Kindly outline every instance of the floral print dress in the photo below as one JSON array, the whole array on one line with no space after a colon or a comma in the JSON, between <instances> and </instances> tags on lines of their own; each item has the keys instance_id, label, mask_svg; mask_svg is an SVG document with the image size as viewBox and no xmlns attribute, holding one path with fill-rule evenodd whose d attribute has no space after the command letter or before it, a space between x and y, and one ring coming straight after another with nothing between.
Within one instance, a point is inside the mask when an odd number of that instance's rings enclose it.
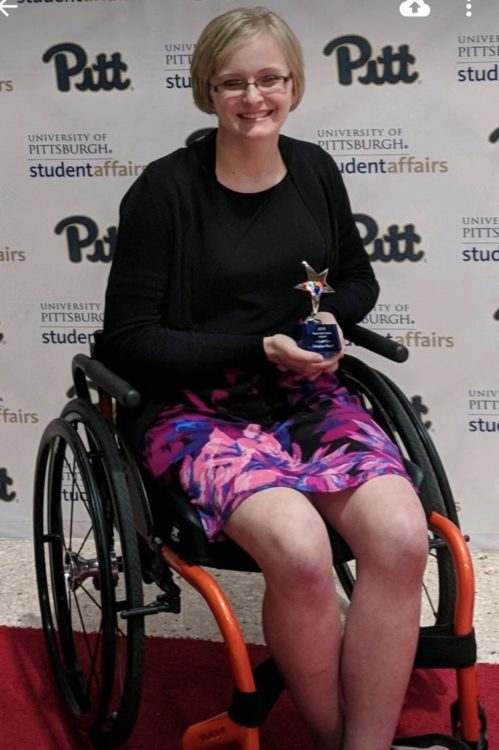
<instances>
[{"instance_id":1,"label":"floral print dress","mask_svg":"<svg viewBox=\"0 0 499 750\"><path fill-rule=\"evenodd\" d=\"M230 515L247 497L261 490L277 487L292 488L303 493L332 493L356 487L375 477L387 474L407 476L401 457L397 448L361 405L357 397L349 393L336 376L323 375L312 382L270 368L266 371L249 375L240 370L226 372L224 388L193 392L184 389L177 404L164 408L154 426L146 433L144 462L153 477L167 486L173 482L181 487L198 510L204 530L211 541L223 538L223 526Z\"/></svg>"}]
</instances>

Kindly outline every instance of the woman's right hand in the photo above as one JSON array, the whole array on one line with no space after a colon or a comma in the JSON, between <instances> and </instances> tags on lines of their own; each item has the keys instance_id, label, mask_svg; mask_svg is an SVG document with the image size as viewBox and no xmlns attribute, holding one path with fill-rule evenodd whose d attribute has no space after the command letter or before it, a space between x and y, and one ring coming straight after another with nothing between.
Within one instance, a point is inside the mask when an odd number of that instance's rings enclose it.
<instances>
[{"instance_id":1,"label":"woman's right hand","mask_svg":"<svg viewBox=\"0 0 499 750\"><path fill-rule=\"evenodd\" d=\"M295 340L284 334L276 334L263 338L263 344L264 350L268 360L273 363L282 371L290 371L308 379L314 379L330 366L330 362L324 358L321 354L305 350L299 347Z\"/></svg>"}]
</instances>

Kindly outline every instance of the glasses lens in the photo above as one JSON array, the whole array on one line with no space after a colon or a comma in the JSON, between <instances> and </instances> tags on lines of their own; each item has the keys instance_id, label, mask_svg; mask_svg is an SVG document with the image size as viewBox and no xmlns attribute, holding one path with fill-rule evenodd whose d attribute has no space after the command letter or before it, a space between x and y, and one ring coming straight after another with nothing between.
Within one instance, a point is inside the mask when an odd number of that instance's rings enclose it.
<instances>
[{"instance_id":1,"label":"glasses lens","mask_svg":"<svg viewBox=\"0 0 499 750\"><path fill-rule=\"evenodd\" d=\"M223 91L228 93L233 92L237 93L245 90L246 86L245 82L241 80L231 79L218 84L218 88Z\"/></svg>"},{"instance_id":2,"label":"glasses lens","mask_svg":"<svg viewBox=\"0 0 499 750\"><path fill-rule=\"evenodd\" d=\"M267 91L271 90L275 91L284 89L284 81L285 79L281 76L271 75L267 75L257 80L255 84L259 89Z\"/></svg>"}]
</instances>

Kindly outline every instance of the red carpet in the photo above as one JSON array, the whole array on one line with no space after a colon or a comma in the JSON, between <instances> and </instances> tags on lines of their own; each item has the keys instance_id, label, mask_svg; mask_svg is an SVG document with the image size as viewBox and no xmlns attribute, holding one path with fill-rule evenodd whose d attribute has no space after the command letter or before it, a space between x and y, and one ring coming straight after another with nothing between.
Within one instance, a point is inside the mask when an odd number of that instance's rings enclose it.
<instances>
[{"instance_id":1,"label":"red carpet","mask_svg":"<svg viewBox=\"0 0 499 750\"><path fill-rule=\"evenodd\" d=\"M123 750L179 750L182 732L187 725L222 711L227 707L232 688L223 644L202 641L153 638L147 641L146 677L140 715L133 735ZM0 660L2 679L2 696L0 702L0 724L3 747L10 750L90 750L90 743L82 737L65 721L53 683L41 630L0 627ZM407 735L450 731L448 707L455 696L455 673L451 670L416 672L411 683L401 724L401 734ZM262 745L264 750L309 750L310 743L286 693L279 701L262 730ZM488 717L490 750L499 749L499 665L480 664L478 668L480 698ZM252 646L250 652L257 663L266 654L262 647Z\"/></svg>"}]
</instances>

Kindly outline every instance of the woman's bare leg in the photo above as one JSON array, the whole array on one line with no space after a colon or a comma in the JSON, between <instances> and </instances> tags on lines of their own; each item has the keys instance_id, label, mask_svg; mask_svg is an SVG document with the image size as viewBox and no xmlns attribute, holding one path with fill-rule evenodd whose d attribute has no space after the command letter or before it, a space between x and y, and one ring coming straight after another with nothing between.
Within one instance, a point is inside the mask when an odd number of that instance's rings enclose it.
<instances>
[{"instance_id":1,"label":"woman's bare leg","mask_svg":"<svg viewBox=\"0 0 499 750\"><path fill-rule=\"evenodd\" d=\"M232 515L223 530L253 556L262 570L266 583L263 611L264 632L269 649L280 669L298 708L312 733L316 750L341 750L342 723L339 708L339 667L341 632L338 602L334 586L331 548L324 522L308 499L296 491L276 488L259 492L245 500Z\"/></svg>"},{"instance_id":2,"label":"woman's bare leg","mask_svg":"<svg viewBox=\"0 0 499 750\"><path fill-rule=\"evenodd\" d=\"M343 750L389 750L396 729L413 663L418 636L421 599L421 582L428 555L427 525L420 501L410 485L404 478L390 475L373 479L355 490L331 495L314 497L314 504L347 541L356 557L356 582L344 635L341 668L345 716Z\"/></svg>"}]
</instances>

